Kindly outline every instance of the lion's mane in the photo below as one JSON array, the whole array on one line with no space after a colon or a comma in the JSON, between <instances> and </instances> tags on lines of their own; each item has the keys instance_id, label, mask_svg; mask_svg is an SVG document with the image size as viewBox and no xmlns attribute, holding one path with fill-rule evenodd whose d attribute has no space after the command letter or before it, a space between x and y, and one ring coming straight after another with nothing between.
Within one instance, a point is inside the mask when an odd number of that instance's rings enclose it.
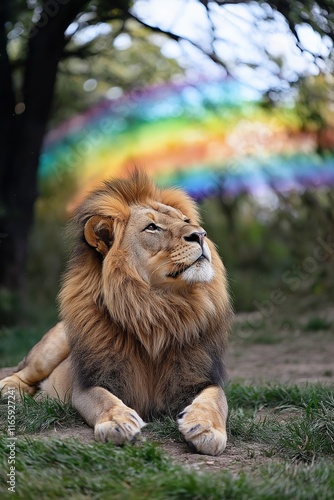
<instances>
[{"instance_id":1,"label":"lion's mane","mask_svg":"<svg viewBox=\"0 0 334 500\"><path fill-rule=\"evenodd\" d=\"M170 286L152 289L140 276L131 257L122 246L122 239L127 226L131 206L136 205L152 206L157 202L176 208L197 224L199 218L195 203L183 192L176 189L158 189L146 175L136 172L130 179L106 182L103 188L92 193L79 207L70 227L75 240L73 252L60 295L61 314L71 346L73 372L76 381L85 388L98 385L106 388L140 413L144 419L161 412L176 412L202 389L211 384L222 384L224 378L223 355L232 314L228 294L224 267L213 244L209 241L215 278L206 283L197 283L181 288ZM107 259L88 245L83 236L84 226L88 219L96 215L112 219L113 228Z\"/></svg>"}]
</instances>

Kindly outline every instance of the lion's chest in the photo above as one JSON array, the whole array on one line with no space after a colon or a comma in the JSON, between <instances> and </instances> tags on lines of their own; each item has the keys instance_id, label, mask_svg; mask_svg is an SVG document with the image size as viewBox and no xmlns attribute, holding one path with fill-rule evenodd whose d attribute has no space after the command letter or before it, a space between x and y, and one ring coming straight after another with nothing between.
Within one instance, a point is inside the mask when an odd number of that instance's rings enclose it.
<instances>
[{"instance_id":1,"label":"lion's chest","mask_svg":"<svg viewBox=\"0 0 334 500\"><path fill-rule=\"evenodd\" d=\"M150 419L153 415L166 414L176 414L184 408L195 397L198 392L209 384L207 360L201 358L201 354L194 349L176 350L166 351L159 359L152 360L145 353L141 352L121 361L111 362L109 373L104 374L103 386L118 397L127 405L133 408L145 419ZM196 372L193 368L195 359Z\"/></svg>"}]
</instances>

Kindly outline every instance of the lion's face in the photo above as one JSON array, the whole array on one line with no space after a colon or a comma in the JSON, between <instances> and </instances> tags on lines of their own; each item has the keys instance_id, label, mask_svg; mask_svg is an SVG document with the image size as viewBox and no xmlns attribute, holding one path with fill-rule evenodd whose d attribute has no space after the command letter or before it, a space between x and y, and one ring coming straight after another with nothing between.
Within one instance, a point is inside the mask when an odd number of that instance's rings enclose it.
<instances>
[{"instance_id":1,"label":"lion's face","mask_svg":"<svg viewBox=\"0 0 334 500\"><path fill-rule=\"evenodd\" d=\"M205 231L198 225L192 221L178 209L159 202L152 202L148 204L130 205L126 219L119 224L117 218L102 216L92 216L85 225L85 236L87 243L104 256L104 263L103 267L108 275L112 276L112 270L126 265L128 269L135 270L143 281L153 286L160 286L165 284L176 285L205 282L211 281L214 275L214 271L211 261L211 253Z\"/></svg>"},{"instance_id":2,"label":"lion's face","mask_svg":"<svg viewBox=\"0 0 334 500\"><path fill-rule=\"evenodd\" d=\"M214 274L211 262L211 253L206 238L206 233L201 227L195 224L178 210L160 203L155 203L150 206L130 206L130 215L123 237L122 246L143 280L154 286L162 284L207 282L211 280Z\"/></svg>"}]
</instances>

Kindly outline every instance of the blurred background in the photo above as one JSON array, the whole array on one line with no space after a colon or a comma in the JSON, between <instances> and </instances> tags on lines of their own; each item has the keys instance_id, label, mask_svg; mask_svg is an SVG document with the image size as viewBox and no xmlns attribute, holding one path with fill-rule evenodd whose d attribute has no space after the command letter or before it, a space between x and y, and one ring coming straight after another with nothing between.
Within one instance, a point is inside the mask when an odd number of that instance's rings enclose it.
<instances>
[{"instance_id":1,"label":"blurred background","mask_svg":"<svg viewBox=\"0 0 334 500\"><path fill-rule=\"evenodd\" d=\"M333 323L334 263L334 9L333 0L309 1L139 0L2 0L0 7L0 334L4 359L15 361L57 318L56 298L70 245L63 229L73 210L86 193L108 177L127 175L135 166L147 170L161 186L180 185L199 202L203 221L228 270L230 286L236 311L245 316L238 335L243 336L276 321L278 332L293 330L330 330ZM13 339L22 346L11 356Z\"/></svg>"}]
</instances>

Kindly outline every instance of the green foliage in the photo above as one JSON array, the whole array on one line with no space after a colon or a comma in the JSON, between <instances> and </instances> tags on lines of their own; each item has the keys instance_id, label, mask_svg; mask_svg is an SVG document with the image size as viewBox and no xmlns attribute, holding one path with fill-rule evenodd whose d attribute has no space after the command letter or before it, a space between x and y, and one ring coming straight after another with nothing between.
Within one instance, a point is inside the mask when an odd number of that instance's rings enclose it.
<instances>
[{"instance_id":1,"label":"green foliage","mask_svg":"<svg viewBox=\"0 0 334 500\"><path fill-rule=\"evenodd\" d=\"M76 113L81 112L108 96L108 91L116 92L116 96L133 89L161 83L168 81L173 77L183 75L184 71L175 60L163 56L160 47L161 41L166 40L166 36L160 35L160 44L156 45L156 39L149 30L140 26L136 21L130 19L126 21L113 21L109 23L110 33L97 37L88 43L78 47L75 41L70 42L67 49L66 56L59 66L59 73L52 115L51 125L71 117ZM117 48L117 37L127 35L126 43L123 48ZM85 82L93 78L93 91L84 91Z\"/></svg>"},{"instance_id":2,"label":"green foliage","mask_svg":"<svg viewBox=\"0 0 334 500\"><path fill-rule=\"evenodd\" d=\"M68 427L72 427L83 423L80 417L70 404L64 403L57 399L39 396L37 398L33 398L22 393L19 399L18 397L15 406L15 433L18 435L24 433L34 433L52 429L62 429ZM0 402L0 430L5 433L7 422L7 401L4 397Z\"/></svg>"},{"instance_id":3,"label":"green foliage","mask_svg":"<svg viewBox=\"0 0 334 500\"><path fill-rule=\"evenodd\" d=\"M0 366L4 367L17 365L27 354L30 349L40 340L42 336L47 330L47 326L52 327L52 322L49 325L29 327L23 326L22 325L9 328L10 327L4 327L0 328ZM43 317L45 317L45 313L43 313Z\"/></svg>"},{"instance_id":4,"label":"green foliage","mask_svg":"<svg viewBox=\"0 0 334 500\"><path fill-rule=\"evenodd\" d=\"M161 50L162 42L167 39L165 34L155 35L128 14L129 2L124 2L118 10L110 2L92 1L82 7L83 12L77 16L77 31L66 36L66 49L59 65L56 89L51 114L50 127L85 110L105 97L108 90L113 89L117 92L124 92L137 88L168 81L173 77L183 75L184 71L175 60L164 56ZM17 1L15 8L11 8L11 20L7 23L8 39L7 48L10 60L13 64L13 76L17 94L22 98L22 83L27 54L27 43L28 35L38 17L36 2L31 2L27 10L26 2ZM91 79L92 86L84 88L84 83ZM123 43L119 43L119 35L123 35ZM96 26L95 34L93 29L88 33L90 27Z\"/></svg>"},{"instance_id":5,"label":"green foliage","mask_svg":"<svg viewBox=\"0 0 334 500\"><path fill-rule=\"evenodd\" d=\"M327 330L331 329L332 325L332 323L325 319L316 316L312 318L308 320L308 321L304 326L304 330L307 331L318 331Z\"/></svg>"},{"instance_id":6,"label":"green foliage","mask_svg":"<svg viewBox=\"0 0 334 500\"><path fill-rule=\"evenodd\" d=\"M334 87L334 79L332 74L322 74L315 76L306 78L301 80L298 84L298 93L295 105L302 129L306 131L317 132L318 146L318 150L327 150L330 146L326 138L326 129L333 127L334 123L332 109L333 105Z\"/></svg>"},{"instance_id":7,"label":"green foliage","mask_svg":"<svg viewBox=\"0 0 334 500\"><path fill-rule=\"evenodd\" d=\"M175 499L194 499L220 500L225 497L234 500L247 499L251 500L288 499L293 497L301 500L320 499L329 500L334 486L334 464L323 461L309 466L273 463L260 467L252 475L244 473L232 475L223 471L215 475L187 471L174 464L154 445L146 443L136 447L130 446L117 448L109 444L83 444L73 440L64 441L52 439L48 441L22 439L17 445L17 460L16 487L19 498L32 499L39 495L43 498L58 498L141 499L153 498L158 500ZM6 466L4 462L0 478L0 490L3 498L10 498L7 491L4 473ZM0 446L4 458L6 453L6 440Z\"/></svg>"},{"instance_id":8,"label":"green foliage","mask_svg":"<svg viewBox=\"0 0 334 500\"><path fill-rule=\"evenodd\" d=\"M20 308L19 299L18 294L4 287L0 287L0 305L1 319L3 323L8 325L15 324Z\"/></svg>"},{"instance_id":9,"label":"green foliage","mask_svg":"<svg viewBox=\"0 0 334 500\"><path fill-rule=\"evenodd\" d=\"M238 311L259 311L264 318L271 317L274 311L288 305L292 299L295 303L303 297L313 296L315 303L320 302L325 303L334 291L333 257L334 253L334 217L333 190L329 188L321 190L308 189L301 194L293 192L283 194L273 191L270 204L261 203L252 195L241 195L232 199L224 196L206 200L202 205L202 217L209 236L215 241L228 272L231 291Z\"/></svg>"},{"instance_id":10,"label":"green foliage","mask_svg":"<svg viewBox=\"0 0 334 500\"><path fill-rule=\"evenodd\" d=\"M51 125L87 108L101 99L111 87L118 87L123 90L129 90L147 85L164 82L184 73L184 69L175 61L165 56L161 50L162 43L169 39L179 41L183 38L174 31L174 25L168 30L158 26L150 27L144 19L137 18L135 12L136 1L132 2L127 1L114 3L101 0L92 0L88 3L83 0L82 7L65 37L66 47L59 68L55 98L51 118ZM322 37L334 39L334 23L331 2L324 0L304 2L301 8L298 2L291 2L288 6L278 0L266 1L258 0L256 15L253 9L253 31L265 33L277 29L277 12L287 20L286 26L299 48L303 50L303 43L298 37L298 27L308 25ZM5 2L4 11L7 17L7 50L13 66L14 84L19 103L22 96L22 83L28 48L29 34L38 23L43 3L38 1L26 2L19 0L13 2ZM323 114L319 107L319 89L328 83L322 84L319 77L320 84L307 82L302 84L299 102L300 119L318 126ZM215 54L215 44L211 42L211 53L206 47L211 35L216 36L214 33L203 33L201 44L194 40L195 46L210 58L228 68L230 75L235 73L235 62L223 54ZM254 44L254 51L261 53L261 63L250 63L248 58L242 63L250 68L265 64L268 58L272 60L271 65L267 64L267 72L271 68L275 77L281 72L283 63L277 55L271 55L269 50L264 49L250 37L249 42ZM325 56L316 50L313 57L308 49L308 55L313 58L313 63L323 69L322 58L326 61L329 73L331 61L331 49ZM225 6L219 2L213 2L221 13L222 24L225 16ZM84 90L83 85L89 78L95 81L91 89ZM285 77L295 83L297 76L290 70ZM46 5L44 19L49 19L49 9ZM119 35L127 37L126 41L120 42ZM208 19L212 13L208 7L207 11ZM320 93L321 97L326 96L326 90ZM320 107L324 108L324 100ZM246 0L240 3L248 4Z\"/></svg>"}]
</instances>

